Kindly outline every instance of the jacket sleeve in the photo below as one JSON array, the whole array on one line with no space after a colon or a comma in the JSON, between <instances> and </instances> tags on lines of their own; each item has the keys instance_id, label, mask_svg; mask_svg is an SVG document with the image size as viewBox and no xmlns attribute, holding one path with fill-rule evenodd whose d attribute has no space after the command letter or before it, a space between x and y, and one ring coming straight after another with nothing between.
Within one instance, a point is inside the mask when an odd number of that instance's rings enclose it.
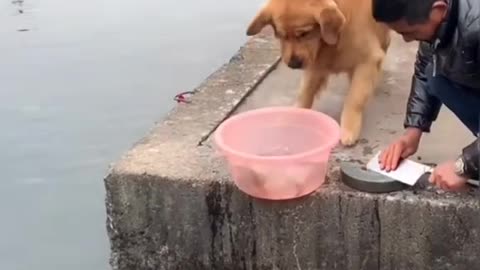
<instances>
[{"instance_id":1,"label":"jacket sleeve","mask_svg":"<svg viewBox=\"0 0 480 270\"><path fill-rule=\"evenodd\" d=\"M404 127L415 127L420 129L424 132L429 132L433 121L435 121L440 111L441 103L437 98L429 94L427 90L428 85L427 81L430 73L431 74L433 69L432 64L432 60L433 52L428 43L420 42L416 57L416 58L410 93L407 103L406 114L404 122Z\"/></svg>"},{"instance_id":2,"label":"jacket sleeve","mask_svg":"<svg viewBox=\"0 0 480 270\"><path fill-rule=\"evenodd\" d=\"M478 138L476 140L462 150L462 156L465 164L465 168L466 174L471 177L470 178L474 179L479 180L480 153L480 142Z\"/></svg>"}]
</instances>

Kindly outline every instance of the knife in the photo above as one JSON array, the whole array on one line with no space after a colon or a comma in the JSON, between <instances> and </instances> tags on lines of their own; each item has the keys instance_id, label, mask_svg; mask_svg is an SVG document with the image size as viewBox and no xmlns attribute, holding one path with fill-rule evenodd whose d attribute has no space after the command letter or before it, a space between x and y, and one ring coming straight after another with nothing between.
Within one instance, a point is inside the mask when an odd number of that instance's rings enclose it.
<instances>
[{"instance_id":1,"label":"knife","mask_svg":"<svg viewBox=\"0 0 480 270\"><path fill-rule=\"evenodd\" d=\"M368 170L376 172L401 182L410 186L412 186L426 173L432 173L434 168L434 167L422 164L408 159L402 160L396 170L392 170L389 172L380 168L379 158L380 152L379 152L367 163L366 167Z\"/></svg>"}]
</instances>

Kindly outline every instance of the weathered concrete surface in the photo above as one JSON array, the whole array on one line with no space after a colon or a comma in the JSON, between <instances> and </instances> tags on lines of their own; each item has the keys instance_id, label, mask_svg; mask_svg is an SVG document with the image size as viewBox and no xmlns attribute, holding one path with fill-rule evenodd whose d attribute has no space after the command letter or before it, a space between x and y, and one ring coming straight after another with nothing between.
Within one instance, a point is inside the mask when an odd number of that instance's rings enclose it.
<instances>
[{"instance_id":1,"label":"weathered concrete surface","mask_svg":"<svg viewBox=\"0 0 480 270\"><path fill-rule=\"evenodd\" d=\"M350 160L364 161L400 132L416 45L406 45L396 38L386 64L383 82L369 108L362 141L356 147L349 149L337 148L333 156L327 184L315 193L302 199L284 202L272 202L253 199L238 191L231 183L222 161L214 155L209 135L219 123L231 114L261 106L292 103L299 75L279 65L277 69L278 49L268 33L252 40L225 66L209 78L199 88L191 103L176 108L114 166L105 181L107 193L108 229L112 247L111 267L118 270L183 269L287 269L386 269L476 269L480 259L477 255L480 245L480 205L475 193L459 194L443 193L424 186L418 186L406 191L380 195L357 192L346 187L338 181L338 160ZM454 155L472 139L456 121L448 111L443 111L433 134L425 138L420 154L424 162L435 162ZM333 81L329 93L320 99L317 108L338 116L345 82L341 79Z\"/></svg>"}]
</instances>

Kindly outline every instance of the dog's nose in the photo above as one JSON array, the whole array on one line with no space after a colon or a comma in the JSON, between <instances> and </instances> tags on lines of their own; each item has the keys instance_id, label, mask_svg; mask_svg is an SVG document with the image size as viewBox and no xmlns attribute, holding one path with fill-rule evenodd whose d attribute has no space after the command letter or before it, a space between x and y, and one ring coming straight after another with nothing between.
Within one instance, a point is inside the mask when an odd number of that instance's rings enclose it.
<instances>
[{"instance_id":1,"label":"dog's nose","mask_svg":"<svg viewBox=\"0 0 480 270\"><path fill-rule=\"evenodd\" d=\"M288 65L289 67L293 69L298 69L302 67L303 65L303 61L300 59L296 57L293 57L289 60Z\"/></svg>"}]
</instances>

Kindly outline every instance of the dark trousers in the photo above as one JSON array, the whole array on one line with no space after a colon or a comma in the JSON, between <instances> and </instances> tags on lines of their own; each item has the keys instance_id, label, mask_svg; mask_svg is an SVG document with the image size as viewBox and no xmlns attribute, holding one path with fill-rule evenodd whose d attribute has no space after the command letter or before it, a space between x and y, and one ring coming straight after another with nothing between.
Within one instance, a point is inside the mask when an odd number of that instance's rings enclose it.
<instances>
[{"instance_id":1,"label":"dark trousers","mask_svg":"<svg viewBox=\"0 0 480 270\"><path fill-rule=\"evenodd\" d=\"M462 86L455 83L442 76L437 74L435 77L429 77L427 90L430 95L434 96L438 99L459 118L459 119L477 138L479 133L480 115L480 89L474 89Z\"/></svg>"}]
</instances>

